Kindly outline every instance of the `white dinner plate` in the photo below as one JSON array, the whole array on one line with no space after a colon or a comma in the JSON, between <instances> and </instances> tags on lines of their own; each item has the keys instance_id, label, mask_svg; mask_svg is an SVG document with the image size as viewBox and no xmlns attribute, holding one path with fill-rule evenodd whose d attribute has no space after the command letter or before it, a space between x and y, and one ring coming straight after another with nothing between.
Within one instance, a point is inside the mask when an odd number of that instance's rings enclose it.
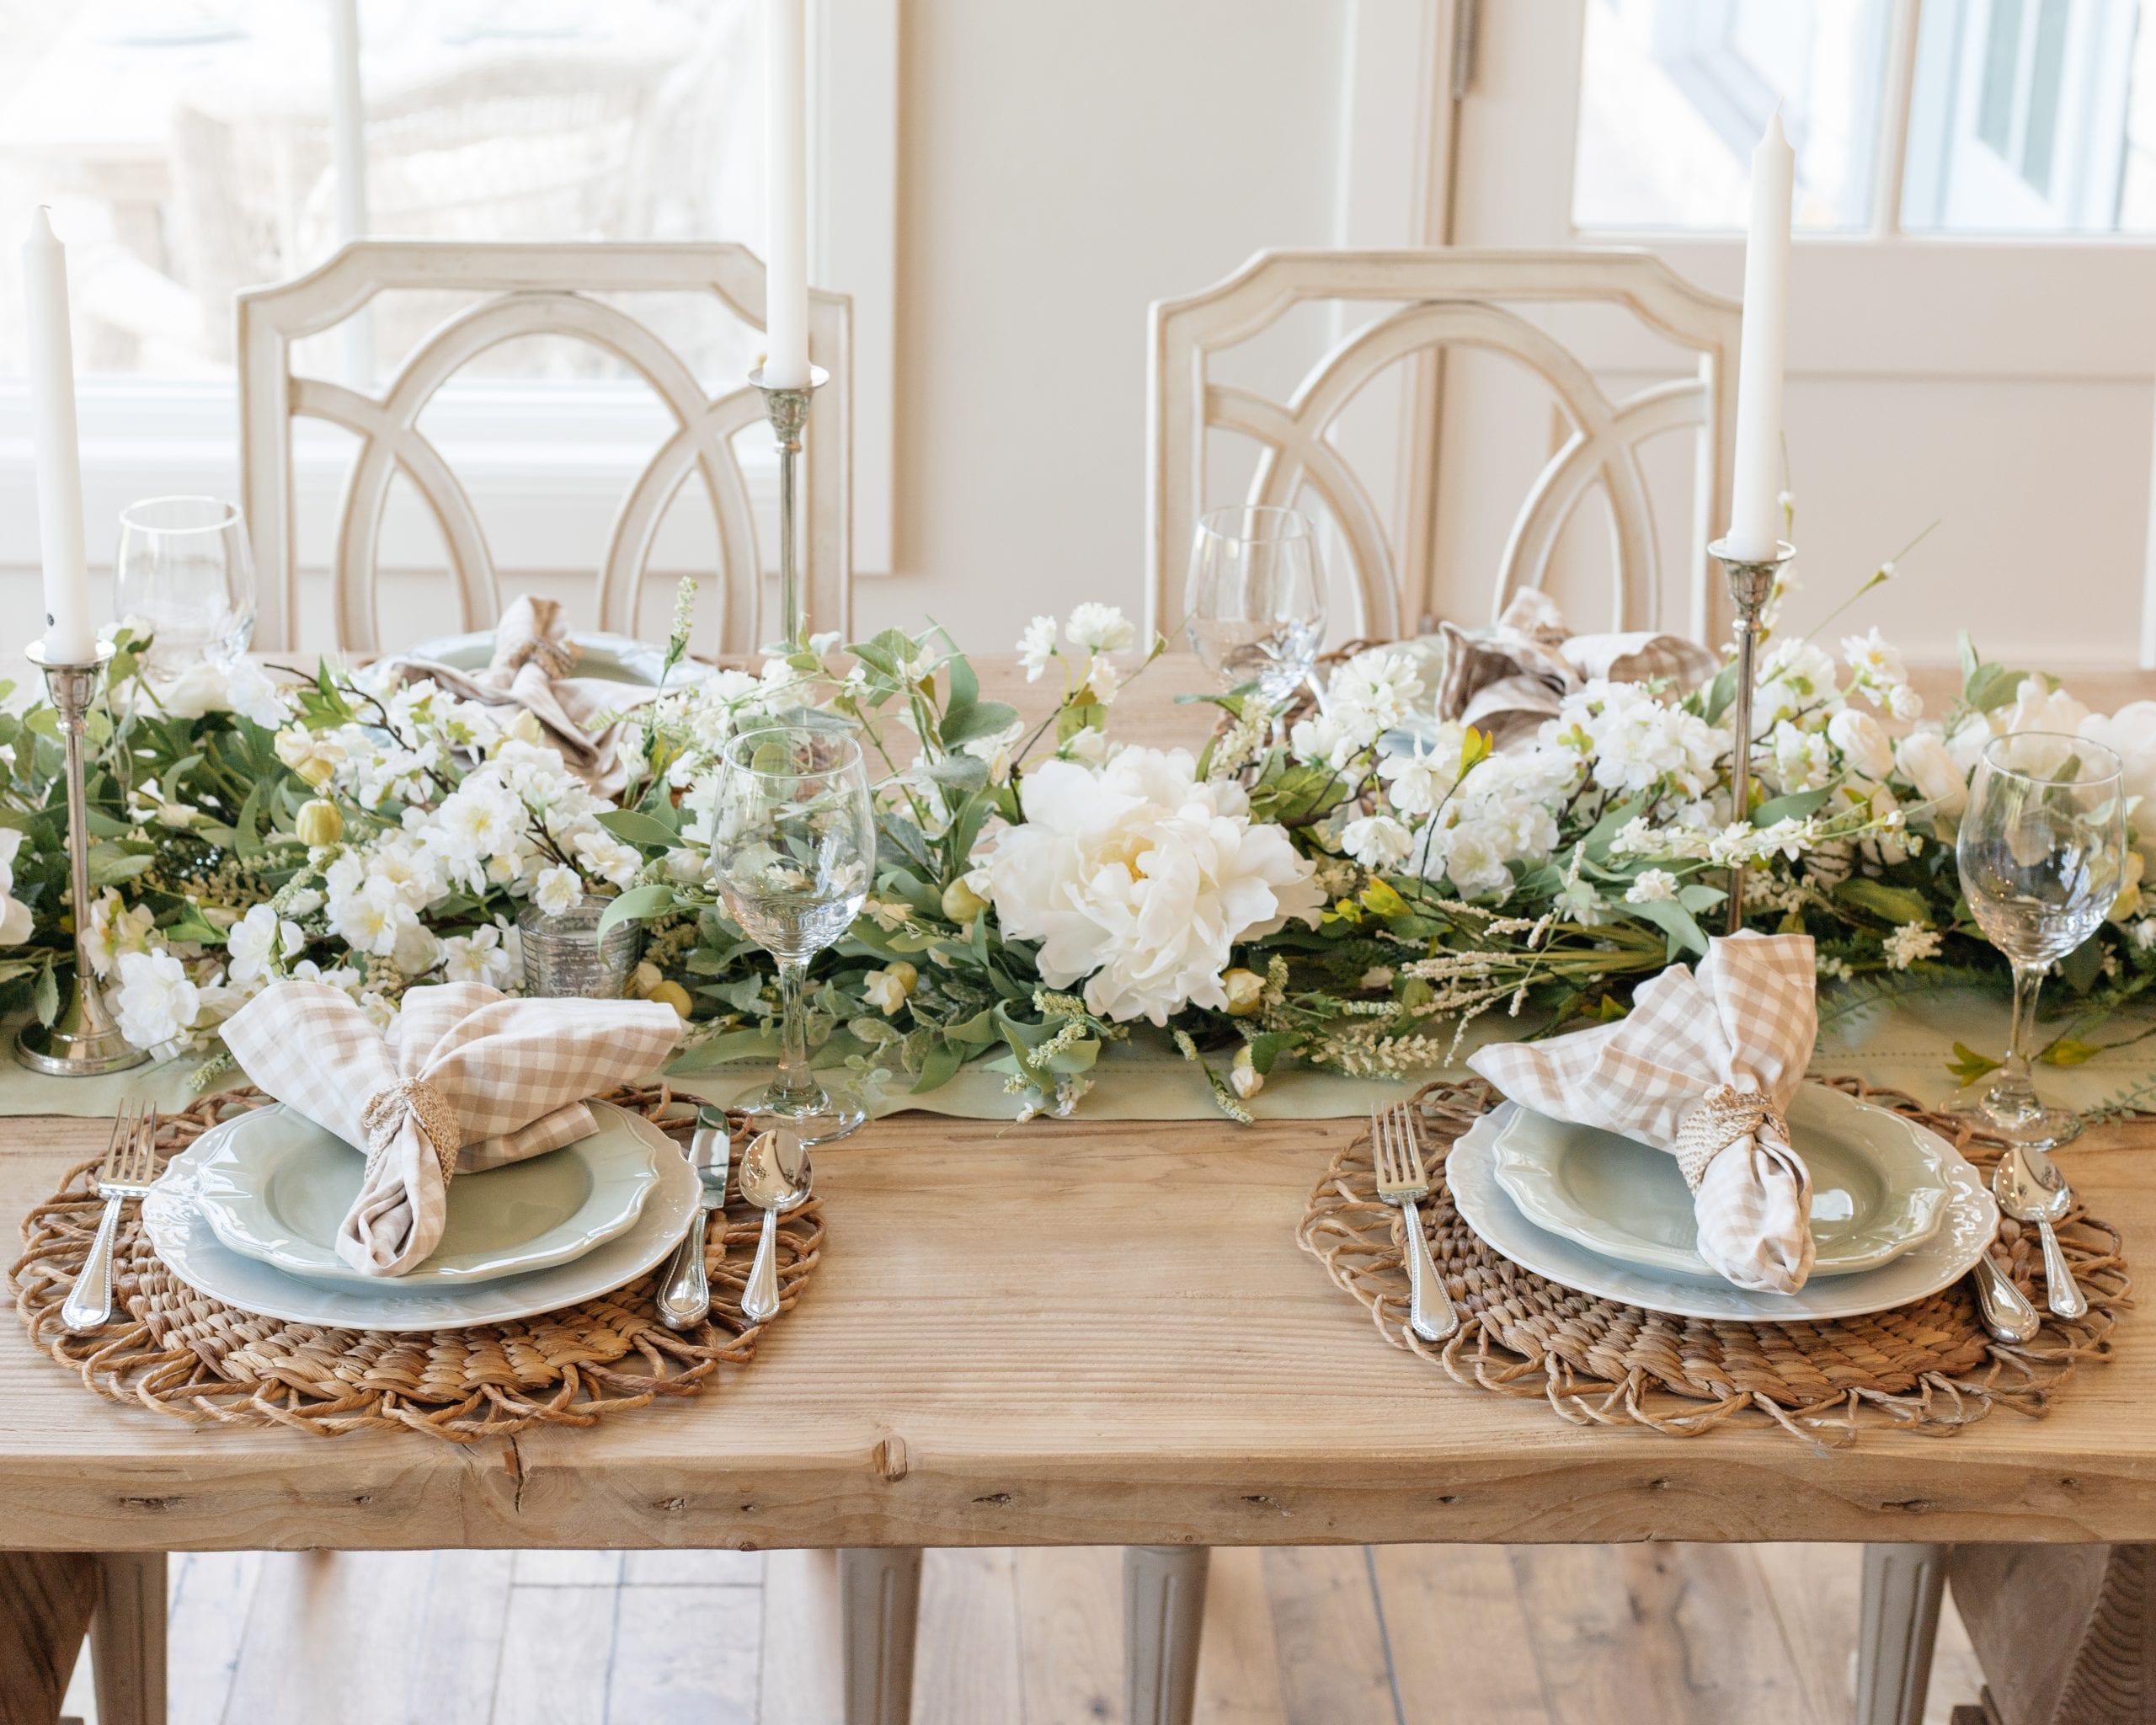
<instances>
[{"instance_id":1,"label":"white dinner plate","mask_svg":"<svg viewBox=\"0 0 2156 1725\"><path fill-rule=\"evenodd\" d=\"M573 1259L632 1226L664 1163L680 1158L664 1134L639 1132L640 1119L608 1103L590 1103L598 1131L560 1149L488 1171L460 1174L449 1182L444 1236L430 1256L397 1280L410 1289L465 1285L531 1272ZM196 1203L226 1247L307 1279L347 1286L376 1286L383 1280L344 1263L335 1250L336 1233L360 1191L366 1163L361 1151L292 1108L277 1105L248 1112L211 1128L194 1146Z\"/></svg>"},{"instance_id":2,"label":"white dinner plate","mask_svg":"<svg viewBox=\"0 0 2156 1725\"><path fill-rule=\"evenodd\" d=\"M657 686L664 661L664 646L607 633L577 633L569 637L579 654L572 676L645 686ZM493 657L494 636L491 629L431 639L403 650L399 656L432 661L476 674L487 669ZM712 666L689 658L676 664L665 684L672 688L701 681L712 676Z\"/></svg>"},{"instance_id":3,"label":"white dinner plate","mask_svg":"<svg viewBox=\"0 0 2156 1725\"><path fill-rule=\"evenodd\" d=\"M1495 1177L1528 1220L1618 1261L1703 1278L1716 1276L1696 1250L1696 1220L1692 1196L1673 1156L1638 1140L1518 1108L1495 1143ZM1801 1085L1787 1110L1793 1146L1807 1163L1812 1186L1811 1220L1817 1254L1813 1277L1834 1277L1873 1269L1929 1239L1943 1220L1947 1197L1944 1141L1900 1116L1826 1086Z\"/></svg>"},{"instance_id":4,"label":"white dinner plate","mask_svg":"<svg viewBox=\"0 0 2156 1725\"><path fill-rule=\"evenodd\" d=\"M1929 1239L1876 1268L1808 1283L1790 1295L1744 1290L1710 1274L1703 1278L1614 1261L1571 1239L1539 1228L1524 1215L1496 1178L1495 1146L1517 1105L1508 1102L1478 1119L1453 1147L1444 1162L1448 1186L1460 1215L1484 1242L1521 1267L1577 1291L1678 1316L1748 1322L1809 1322L1865 1315L1909 1304L1946 1287L1970 1269L1996 1235L1999 1215L1983 1178L1951 1146L1939 1140L1948 1191L1940 1226Z\"/></svg>"},{"instance_id":5,"label":"white dinner plate","mask_svg":"<svg viewBox=\"0 0 2156 1725\"><path fill-rule=\"evenodd\" d=\"M667 1257L698 1210L699 1183L679 1150L651 1123L632 1116L636 1129L664 1148L659 1180L632 1226L574 1259L526 1274L464 1286L408 1287L408 1278L369 1278L359 1287L304 1280L224 1247L195 1200L200 1141L173 1158L141 1206L145 1226L160 1258L189 1286L241 1310L279 1320L350 1329L405 1332L452 1329L535 1316L608 1293L637 1279Z\"/></svg>"}]
</instances>

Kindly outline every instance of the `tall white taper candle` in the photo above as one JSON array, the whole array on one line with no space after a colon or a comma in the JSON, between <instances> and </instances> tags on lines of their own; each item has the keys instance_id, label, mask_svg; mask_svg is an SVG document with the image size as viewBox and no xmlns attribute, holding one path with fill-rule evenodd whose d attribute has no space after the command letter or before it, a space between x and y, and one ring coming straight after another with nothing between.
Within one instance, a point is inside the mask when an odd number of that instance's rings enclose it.
<instances>
[{"instance_id":1,"label":"tall white taper candle","mask_svg":"<svg viewBox=\"0 0 2156 1725\"><path fill-rule=\"evenodd\" d=\"M1734 560L1763 560L1773 558L1784 526L1780 505L1785 350L1794 159L1776 111L1753 157L1751 218L1747 243L1731 521L1726 538L1727 554Z\"/></svg>"},{"instance_id":2,"label":"tall white taper candle","mask_svg":"<svg viewBox=\"0 0 2156 1725\"><path fill-rule=\"evenodd\" d=\"M762 380L766 387L799 388L809 384L807 267L806 52L805 0L766 0L766 352Z\"/></svg>"},{"instance_id":3,"label":"tall white taper candle","mask_svg":"<svg viewBox=\"0 0 2156 1725\"><path fill-rule=\"evenodd\" d=\"M94 659L97 642L91 626L65 252L52 228L46 208L35 210L23 250L29 389L47 628L45 653L54 663L87 664Z\"/></svg>"}]
</instances>

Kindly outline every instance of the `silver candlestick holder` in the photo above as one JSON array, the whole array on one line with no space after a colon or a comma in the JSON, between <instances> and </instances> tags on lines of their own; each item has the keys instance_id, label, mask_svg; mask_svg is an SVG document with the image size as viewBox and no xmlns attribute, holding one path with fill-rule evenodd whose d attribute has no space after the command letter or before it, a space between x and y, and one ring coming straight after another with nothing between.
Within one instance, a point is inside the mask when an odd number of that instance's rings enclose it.
<instances>
[{"instance_id":1,"label":"silver candlestick holder","mask_svg":"<svg viewBox=\"0 0 2156 1725\"><path fill-rule=\"evenodd\" d=\"M88 663L67 663L51 660L41 641L29 647L27 655L41 670L63 740L67 803L67 831L75 935L75 975L70 998L51 1027L30 1023L17 1036L14 1052L19 1063L39 1072L61 1076L93 1076L122 1071L146 1062L149 1055L125 1042L104 1005L88 959L88 929L91 903L88 863L84 744L87 717L100 678L115 649L102 641Z\"/></svg>"},{"instance_id":2,"label":"silver candlestick holder","mask_svg":"<svg viewBox=\"0 0 2156 1725\"><path fill-rule=\"evenodd\" d=\"M761 365L750 371L748 381L762 393L780 457L780 525L781 609L783 638L790 650L804 640L804 621L800 603L796 520L797 466L803 446L802 440L814 393L829 381L829 372L811 364L808 384L797 387L766 386Z\"/></svg>"},{"instance_id":3,"label":"silver candlestick holder","mask_svg":"<svg viewBox=\"0 0 2156 1725\"><path fill-rule=\"evenodd\" d=\"M1709 553L1723 563L1736 611L1737 681L1732 713L1732 820L1748 823L1751 801L1752 717L1756 669L1756 654L1763 611L1771 596L1782 567L1796 555L1793 546L1777 541L1774 556L1763 559L1742 558L1731 554L1726 539L1710 544ZM1741 857L1731 865L1728 879L1727 932L1737 933L1743 925L1746 862Z\"/></svg>"}]
</instances>

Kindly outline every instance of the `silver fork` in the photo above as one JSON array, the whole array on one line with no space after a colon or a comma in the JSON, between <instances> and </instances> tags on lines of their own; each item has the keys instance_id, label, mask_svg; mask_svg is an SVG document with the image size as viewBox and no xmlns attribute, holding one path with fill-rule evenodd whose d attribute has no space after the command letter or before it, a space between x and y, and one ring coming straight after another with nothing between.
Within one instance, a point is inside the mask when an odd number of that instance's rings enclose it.
<instances>
[{"instance_id":1,"label":"silver fork","mask_svg":"<svg viewBox=\"0 0 2156 1725\"><path fill-rule=\"evenodd\" d=\"M1417 1337L1431 1343L1449 1338L1460 1327L1460 1317L1433 1263L1420 1219L1417 1200L1429 1193L1429 1181L1423 1169L1413 1110L1404 1103L1373 1111L1371 1127L1378 1194L1382 1200L1403 1210L1411 1284L1410 1324Z\"/></svg>"},{"instance_id":2,"label":"silver fork","mask_svg":"<svg viewBox=\"0 0 2156 1725\"><path fill-rule=\"evenodd\" d=\"M157 1116L153 1106L132 1098L123 1101L115 1119L112 1136L97 1178L97 1190L106 1204L88 1256L62 1306L62 1321L68 1332L78 1333L95 1329L109 1322L113 1302L113 1256L123 1204L146 1195L156 1177L155 1138Z\"/></svg>"}]
</instances>

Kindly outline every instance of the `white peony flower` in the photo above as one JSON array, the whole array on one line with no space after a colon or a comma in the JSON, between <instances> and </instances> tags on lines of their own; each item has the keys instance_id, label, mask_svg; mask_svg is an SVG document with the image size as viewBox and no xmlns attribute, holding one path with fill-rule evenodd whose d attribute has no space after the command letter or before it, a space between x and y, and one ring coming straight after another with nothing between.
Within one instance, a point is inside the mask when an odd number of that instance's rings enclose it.
<instances>
[{"instance_id":1,"label":"white peony flower","mask_svg":"<svg viewBox=\"0 0 2156 1725\"><path fill-rule=\"evenodd\" d=\"M1357 862L1373 871L1390 868L1404 861L1413 848L1414 836L1401 822L1386 814L1366 815L1349 823L1341 832L1341 845Z\"/></svg>"},{"instance_id":2,"label":"white peony flower","mask_svg":"<svg viewBox=\"0 0 2156 1725\"><path fill-rule=\"evenodd\" d=\"M120 1028L130 1044L151 1049L177 1039L195 1024L200 1005L200 993L179 959L168 952L122 953L118 959L119 985L114 1003Z\"/></svg>"},{"instance_id":3,"label":"white peony flower","mask_svg":"<svg viewBox=\"0 0 2156 1725\"><path fill-rule=\"evenodd\" d=\"M1054 654L1057 629L1055 619L1050 616L1036 616L1031 621L1017 644L1017 649L1029 682L1038 681L1046 670Z\"/></svg>"},{"instance_id":4,"label":"white peony flower","mask_svg":"<svg viewBox=\"0 0 2156 1725\"><path fill-rule=\"evenodd\" d=\"M2129 703L2109 716L2092 715L2080 724L2079 734L2111 749L2121 760L2124 791L2129 801L2129 817L2137 830L2148 829L2150 836L2141 844L2144 852L2156 844L2156 702L2143 701Z\"/></svg>"},{"instance_id":5,"label":"white peony flower","mask_svg":"<svg viewBox=\"0 0 2156 1725\"><path fill-rule=\"evenodd\" d=\"M1135 641L1135 628L1118 606L1088 601L1075 606L1065 626L1066 638L1074 645L1097 653L1113 653L1128 649Z\"/></svg>"},{"instance_id":6,"label":"white peony flower","mask_svg":"<svg viewBox=\"0 0 2156 1725\"><path fill-rule=\"evenodd\" d=\"M1039 969L1052 988L1084 981L1088 1009L1113 1020L1145 1017L1159 1025L1189 1002L1225 1009L1222 975L1235 943L1276 931L1292 917L1315 927L1322 900L1310 864L1297 854L1281 827L1250 822L1246 794L1234 783L1198 782L1189 753L1128 747L1096 771L1062 760L1044 762L1023 781L1024 823L1001 835L986 865L991 896L1004 933L1015 939L1040 941Z\"/></svg>"},{"instance_id":7,"label":"white peony flower","mask_svg":"<svg viewBox=\"0 0 2156 1725\"><path fill-rule=\"evenodd\" d=\"M1850 766L1870 779L1882 780L1894 769L1893 750L1884 730L1871 715L1848 708L1834 713L1828 722L1828 734Z\"/></svg>"},{"instance_id":8,"label":"white peony flower","mask_svg":"<svg viewBox=\"0 0 2156 1725\"><path fill-rule=\"evenodd\" d=\"M575 906L584 896L583 882L574 869L558 865L544 869L538 877L531 895L533 901L549 916L559 916Z\"/></svg>"},{"instance_id":9,"label":"white peony flower","mask_svg":"<svg viewBox=\"0 0 2156 1725\"><path fill-rule=\"evenodd\" d=\"M1928 804L1935 817L1949 821L1956 820L1967 808L1968 798L1967 775L1936 729L1919 729L1897 740L1893 750L1896 771Z\"/></svg>"}]
</instances>

